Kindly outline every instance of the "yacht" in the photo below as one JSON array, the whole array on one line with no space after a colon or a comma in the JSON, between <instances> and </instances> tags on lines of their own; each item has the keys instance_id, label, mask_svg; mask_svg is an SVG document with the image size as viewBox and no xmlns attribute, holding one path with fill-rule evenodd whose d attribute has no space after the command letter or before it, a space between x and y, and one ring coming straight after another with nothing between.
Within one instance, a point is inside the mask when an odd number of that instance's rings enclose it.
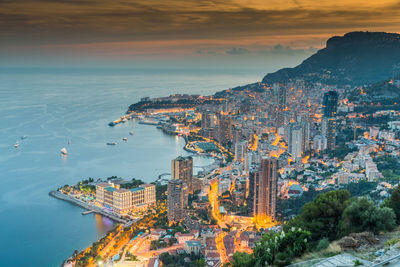
<instances>
[{"instance_id":1,"label":"yacht","mask_svg":"<svg viewBox=\"0 0 400 267\"><path fill-rule=\"evenodd\" d=\"M125 136L124 138L121 139L126 142L128 140Z\"/></svg>"},{"instance_id":2,"label":"yacht","mask_svg":"<svg viewBox=\"0 0 400 267\"><path fill-rule=\"evenodd\" d=\"M63 155L67 155L68 153L65 147L61 149L61 154Z\"/></svg>"},{"instance_id":3,"label":"yacht","mask_svg":"<svg viewBox=\"0 0 400 267\"><path fill-rule=\"evenodd\" d=\"M19 147L19 143L18 142L14 144L14 147L17 148Z\"/></svg>"}]
</instances>

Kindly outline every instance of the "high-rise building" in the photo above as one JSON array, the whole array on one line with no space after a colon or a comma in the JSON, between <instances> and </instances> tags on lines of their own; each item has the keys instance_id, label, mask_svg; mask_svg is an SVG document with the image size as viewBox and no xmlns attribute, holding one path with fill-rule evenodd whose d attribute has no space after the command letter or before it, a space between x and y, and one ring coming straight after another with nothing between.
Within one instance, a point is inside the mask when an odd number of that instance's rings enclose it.
<instances>
[{"instance_id":1,"label":"high-rise building","mask_svg":"<svg viewBox=\"0 0 400 267\"><path fill-rule=\"evenodd\" d=\"M277 159L268 157L262 157L259 169L255 172L254 170L250 171L249 182L249 195L248 202L250 211L253 216L262 220L269 218L273 220L276 218L277 187L277 170L278 166Z\"/></svg>"},{"instance_id":2,"label":"high-rise building","mask_svg":"<svg viewBox=\"0 0 400 267\"><path fill-rule=\"evenodd\" d=\"M328 92L324 94L323 103L323 116L328 118L335 117L337 112L338 97L338 93L335 91L328 91Z\"/></svg>"},{"instance_id":3,"label":"high-rise building","mask_svg":"<svg viewBox=\"0 0 400 267\"><path fill-rule=\"evenodd\" d=\"M213 112L207 111L203 111L201 115L201 127L204 129L212 128L215 127L215 114Z\"/></svg>"},{"instance_id":4,"label":"high-rise building","mask_svg":"<svg viewBox=\"0 0 400 267\"><path fill-rule=\"evenodd\" d=\"M246 157L247 157L248 147L248 142L246 141L242 141L235 143L235 161L242 162L244 162Z\"/></svg>"},{"instance_id":5,"label":"high-rise building","mask_svg":"<svg viewBox=\"0 0 400 267\"><path fill-rule=\"evenodd\" d=\"M175 159L172 160L171 167L171 179L180 179L184 181L187 185L191 194L193 191L193 159L191 156L185 157L180 156Z\"/></svg>"},{"instance_id":6,"label":"high-rise building","mask_svg":"<svg viewBox=\"0 0 400 267\"><path fill-rule=\"evenodd\" d=\"M188 191L186 183L180 179L172 179L168 181L168 183L167 210L168 215L168 219L170 223L182 221L184 218L185 209L187 205L188 197Z\"/></svg>"},{"instance_id":7,"label":"high-rise building","mask_svg":"<svg viewBox=\"0 0 400 267\"><path fill-rule=\"evenodd\" d=\"M325 137L327 141L327 148L332 150L335 148L336 142L336 119L333 117L323 117L321 121L322 135L325 136Z\"/></svg>"},{"instance_id":8,"label":"high-rise building","mask_svg":"<svg viewBox=\"0 0 400 267\"><path fill-rule=\"evenodd\" d=\"M218 140L221 144L225 145L229 143L231 141L232 137L232 117L228 115L227 116L223 115L222 114L219 118L219 133Z\"/></svg>"},{"instance_id":9,"label":"high-rise building","mask_svg":"<svg viewBox=\"0 0 400 267\"><path fill-rule=\"evenodd\" d=\"M318 151L322 151L326 149L327 149L327 140L325 136L321 135L316 135L315 137L314 135L313 149L318 152Z\"/></svg>"},{"instance_id":10,"label":"high-rise building","mask_svg":"<svg viewBox=\"0 0 400 267\"><path fill-rule=\"evenodd\" d=\"M304 117L301 118L301 122L303 129L303 152L306 152L311 150L310 144L311 138L311 123L309 119L310 118Z\"/></svg>"},{"instance_id":11,"label":"high-rise building","mask_svg":"<svg viewBox=\"0 0 400 267\"><path fill-rule=\"evenodd\" d=\"M284 86L280 86L278 92L278 107L280 111L285 110L285 109L287 105L286 101L287 95L287 88Z\"/></svg>"},{"instance_id":12,"label":"high-rise building","mask_svg":"<svg viewBox=\"0 0 400 267\"><path fill-rule=\"evenodd\" d=\"M248 201L247 199L249 212L252 216L254 216L255 204L255 199L258 198L258 192L257 187L258 189L259 183L258 185L259 180L258 178L259 172L258 168L252 168L249 172L249 180L248 197Z\"/></svg>"},{"instance_id":13,"label":"high-rise building","mask_svg":"<svg viewBox=\"0 0 400 267\"><path fill-rule=\"evenodd\" d=\"M324 94L323 103L323 107L322 130L322 134L326 137L327 141L327 148L331 150L335 148L336 142L335 143L336 135L336 118L338 98L338 93L335 91L330 91Z\"/></svg>"},{"instance_id":14,"label":"high-rise building","mask_svg":"<svg viewBox=\"0 0 400 267\"><path fill-rule=\"evenodd\" d=\"M288 135L288 152L296 159L301 158L302 156L304 145L304 131L303 127L299 124L291 124L290 126L289 124Z\"/></svg>"}]
</instances>

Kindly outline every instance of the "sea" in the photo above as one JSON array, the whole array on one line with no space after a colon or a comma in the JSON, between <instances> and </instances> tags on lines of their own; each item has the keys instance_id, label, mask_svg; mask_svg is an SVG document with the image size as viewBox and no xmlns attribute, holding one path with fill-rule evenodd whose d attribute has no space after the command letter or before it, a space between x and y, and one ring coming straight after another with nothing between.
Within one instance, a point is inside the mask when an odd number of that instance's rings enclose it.
<instances>
[{"instance_id":1,"label":"sea","mask_svg":"<svg viewBox=\"0 0 400 267\"><path fill-rule=\"evenodd\" d=\"M91 177L95 179L116 176L126 179L136 178L151 183L161 174L170 172L171 160L180 155L186 156L190 154L183 150L184 142L182 138L165 134L154 126L138 124L135 120L111 128L108 123L123 115L129 106L146 96L153 97L165 96L175 93L183 93L209 95L221 90L258 81L263 77L259 74L249 70L240 71L236 70L122 69L83 69L18 68L14 69L0 69L0 266L58 266L76 250L82 250L103 236L114 227L114 221L96 214L82 215L83 209L66 202L52 198L47 193L66 184L72 185L83 179ZM206 166L214 161L210 158L194 156L194 166ZM68 151L68 157L60 156L60 151L64 146ZM107 146L106 142L116 142L116 146ZM122 141L122 137L128 137L127 143ZM129 131L134 131L134 136L129 135ZM13 147L18 142L19 148Z\"/></svg>"}]
</instances>

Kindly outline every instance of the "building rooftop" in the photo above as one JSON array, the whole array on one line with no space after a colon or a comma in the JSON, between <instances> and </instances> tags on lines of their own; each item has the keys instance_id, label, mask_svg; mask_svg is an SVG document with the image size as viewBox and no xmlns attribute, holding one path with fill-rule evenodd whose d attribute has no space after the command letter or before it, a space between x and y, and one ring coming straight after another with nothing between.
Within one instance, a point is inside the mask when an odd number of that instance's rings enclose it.
<instances>
[{"instance_id":1,"label":"building rooftop","mask_svg":"<svg viewBox=\"0 0 400 267\"><path fill-rule=\"evenodd\" d=\"M144 190L144 188L140 187L135 187L137 188L128 189L132 192L136 192L142 190Z\"/></svg>"},{"instance_id":2,"label":"building rooftop","mask_svg":"<svg viewBox=\"0 0 400 267\"><path fill-rule=\"evenodd\" d=\"M107 187L104 189L110 192L118 191L117 190L117 189L113 187L109 186L110 187Z\"/></svg>"},{"instance_id":3,"label":"building rooftop","mask_svg":"<svg viewBox=\"0 0 400 267\"><path fill-rule=\"evenodd\" d=\"M155 185L151 184L142 184L138 187L146 188L147 187L155 187Z\"/></svg>"},{"instance_id":4,"label":"building rooftop","mask_svg":"<svg viewBox=\"0 0 400 267\"><path fill-rule=\"evenodd\" d=\"M186 241L185 244L190 247L201 246L201 241L193 240L188 240L190 241Z\"/></svg>"},{"instance_id":5,"label":"building rooftop","mask_svg":"<svg viewBox=\"0 0 400 267\"><path fill-rule=\"evenodd\" d=\"M110 184L108 183L100 183L102 184L98 184L95 186L104 187L102 188L110 187Z\"/></svg>"}]
</instances>

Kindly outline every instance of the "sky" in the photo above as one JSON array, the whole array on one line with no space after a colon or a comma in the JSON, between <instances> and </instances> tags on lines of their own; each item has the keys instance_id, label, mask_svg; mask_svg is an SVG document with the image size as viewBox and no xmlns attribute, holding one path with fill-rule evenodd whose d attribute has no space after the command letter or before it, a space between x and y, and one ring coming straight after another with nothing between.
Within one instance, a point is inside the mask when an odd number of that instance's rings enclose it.
<instances>
[{"instance_id":1,"label":"sky","mask_svg":"<svg viewBox=\"0 0 400 267\"><path fill-rule=\"evenodd\" d=\"M209 0L150 0L144 1L130 0L0 0L0 66L103 66L126 67L185 67L208 68L251 68L268 71L286 66L294 66L325 45L327 38L353 31L378 31L397 32L400 25L400 1L388 0L371 1L359 0L317 0Z\"/></svg>"}]
</instances>

